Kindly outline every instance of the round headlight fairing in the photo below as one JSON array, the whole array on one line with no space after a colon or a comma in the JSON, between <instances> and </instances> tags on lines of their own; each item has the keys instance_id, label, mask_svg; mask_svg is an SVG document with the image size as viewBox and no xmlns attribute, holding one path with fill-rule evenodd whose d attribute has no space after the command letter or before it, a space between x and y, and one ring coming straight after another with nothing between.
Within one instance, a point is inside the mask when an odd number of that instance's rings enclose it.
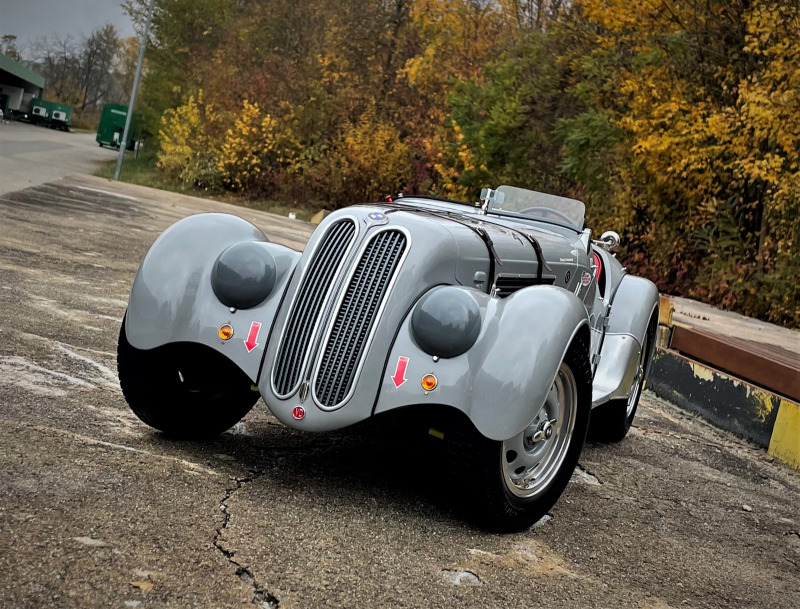
<instances>
[{"instance_id":1,"label":"round headlight fairing","mask_svg":"<svg viewBox=\"0 0 800 609\"><path fill-rule=\"evenodd\" d=\"M215 261L211 275L211 282L214 293L220 301L227 306L238 309L247 309L258 305L268 297L274 288L277 276L275 259L262 242L251 241L235 244L224 250Z\"/></svg>"},{"instance_id":2,"label":"round headlight fairing","mask_svg":"<svg viewBox=\"0 0 800 609\"><path fill-rule=\"evenodd\" d=\"M414 337L420 347L429 355L450 358L463 354L473 346L479 336L481 327L481 319L479 305L462 288L451 286L443 286L432 290L422 297L415 307L411 319L411 326Z\"/></svg>"}]
</instances>

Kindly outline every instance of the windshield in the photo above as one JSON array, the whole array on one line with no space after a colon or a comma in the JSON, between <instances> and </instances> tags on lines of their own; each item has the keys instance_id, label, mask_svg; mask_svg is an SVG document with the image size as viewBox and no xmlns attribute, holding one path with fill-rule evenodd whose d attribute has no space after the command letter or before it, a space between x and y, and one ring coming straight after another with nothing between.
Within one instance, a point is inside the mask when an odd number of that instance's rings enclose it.
<instances>
[{"instance_id":1,"label":"windshield","mask_svg":"<svg viewBox=\"0 0 800 609\"><path fill-rule=\"evenodd\" d=\"M497 188L497 192L502 194L500 204L493 200L488 211L509 212L566 225L579 231L583 229L585 210L585 205L578 200L537 192L516 187L503 185Z\"/></svg>"}]
</instances>

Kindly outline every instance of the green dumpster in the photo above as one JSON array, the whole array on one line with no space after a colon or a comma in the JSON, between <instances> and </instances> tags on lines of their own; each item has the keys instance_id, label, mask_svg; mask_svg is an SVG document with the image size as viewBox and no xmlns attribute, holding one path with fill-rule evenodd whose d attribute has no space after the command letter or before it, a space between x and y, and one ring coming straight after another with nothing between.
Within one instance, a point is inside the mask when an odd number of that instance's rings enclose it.
<instances>
[{"instance_id":1,"label":"green dumpster","mask_svg":"<svg viewBox=\"0 0 800 609\"><path fill-rule=\"evenodd\" d=\"M107 146L116 148L120 147L123 136L126 119L128 110L127 106L119 104L104 104L96 136L96 140L100 146ZM138 136L138 124L137 115L134 113L129 135L128 150L133 150Z\"/></svg>"}]
</instances>

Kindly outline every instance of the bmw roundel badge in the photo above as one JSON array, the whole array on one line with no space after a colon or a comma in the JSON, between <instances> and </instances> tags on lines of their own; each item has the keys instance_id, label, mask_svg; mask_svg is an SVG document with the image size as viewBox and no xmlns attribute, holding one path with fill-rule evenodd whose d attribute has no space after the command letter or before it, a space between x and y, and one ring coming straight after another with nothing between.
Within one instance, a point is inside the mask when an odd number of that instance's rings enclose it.
<instances>
[{"instance_id":1,"label":"bmw roundel badge","mask_svg":"<svg viewBox=\"0 0 800 609\"><path fill-rule=\"evenodd\" d=\"M378 212L370 212L365 220L369 224L384 224L388 223L388 217L384 213Z\"/></svg>"}]
</instances>

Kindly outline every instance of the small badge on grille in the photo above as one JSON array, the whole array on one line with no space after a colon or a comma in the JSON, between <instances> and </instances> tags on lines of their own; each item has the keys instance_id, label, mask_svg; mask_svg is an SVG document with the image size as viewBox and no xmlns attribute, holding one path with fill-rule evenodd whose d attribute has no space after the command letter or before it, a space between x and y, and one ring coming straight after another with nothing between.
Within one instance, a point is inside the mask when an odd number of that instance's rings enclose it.
<instances>
[{"instance_id":1,"label":"small badge on grille","mask_svg":"<svg viewBox=\"0 0 800 609\"><path fill-rule=\"evenodd\" d=\"M308 395L309 390L309 386L308 382L303 382L300 389L300 395L299 395L301 403L305 401Z\"/></svg>"},{"instance_id":2,"label":"small badge on grille","mask_svg":"<svg viewBox=\"0 0 800 609\"><path fill-rule=\"evenodd\" d=\"M384 214L380 212L373 212L368 214L364 220L367 224L376 225L384 224L388 223L388 217Z\"/></svg>"}]
</instances>

